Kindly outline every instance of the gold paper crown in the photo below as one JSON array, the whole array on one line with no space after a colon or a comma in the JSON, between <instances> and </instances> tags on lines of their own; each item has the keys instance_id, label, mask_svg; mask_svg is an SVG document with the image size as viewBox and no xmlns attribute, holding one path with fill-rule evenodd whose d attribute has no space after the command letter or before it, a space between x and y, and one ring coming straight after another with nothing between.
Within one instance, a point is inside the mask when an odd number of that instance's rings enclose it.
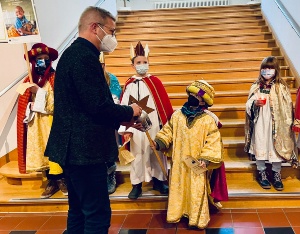
<instances>
[{"instance_id":1,"label":"gold paper crown","mask_svg":"<svg viewBox=\"0 0 300 234\"><path fill-rule=\"evenodd\" d=\"M210 85L204 80L196 80L198 81L194 81L191 85L187 86L187 88L186 90L188 94L191 93L193 93L203 98L204 101L210 106L214 105L213 104L213 100L215 93L214 88Z\"/></svg>"},{"instance_id":2,"label":"gold paper crown","mask_svg":"<svg viewBox=\"0 0 300 234\"><path fill-rule=\"evenodd\" d=\"M140 41L139 41L134 49L132 44L131 43L130 52L130 59L132 60L134 57L139 56L144 56L148 58L149 54L149 51L148 44L146 44L145 49L142 45Z\"/></svg>"}]
</instances>

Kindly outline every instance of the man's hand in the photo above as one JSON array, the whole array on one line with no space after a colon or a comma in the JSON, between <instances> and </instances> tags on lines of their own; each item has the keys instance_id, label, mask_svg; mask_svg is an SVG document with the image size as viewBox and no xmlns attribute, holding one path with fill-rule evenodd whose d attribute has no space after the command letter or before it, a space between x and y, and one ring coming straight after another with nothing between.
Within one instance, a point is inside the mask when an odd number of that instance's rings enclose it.
<instances>
[{"instance_id":1,"label":"man's hand","mask_svg":"<svg viewBox=\"0 0 300 234\"><path fill-rule=\"evenodd\" d=\"M142 108L135 103L134 103L130 105L132 107L134 114L133 112L133 116L140 116L142 113Z\"/></svg>"},{"instance_id":2,"label":"man's hand","mask_svg":"<svg viewBox=\"0 0 300 234\"><path fill-rule=\"evenodd\" d=\"M126 134L125 132L123 136L125 141L128 142L126 141L130 140L131 137L132 139L133 133L129 132L126 132Z\"/></svg>"}]
</instances>

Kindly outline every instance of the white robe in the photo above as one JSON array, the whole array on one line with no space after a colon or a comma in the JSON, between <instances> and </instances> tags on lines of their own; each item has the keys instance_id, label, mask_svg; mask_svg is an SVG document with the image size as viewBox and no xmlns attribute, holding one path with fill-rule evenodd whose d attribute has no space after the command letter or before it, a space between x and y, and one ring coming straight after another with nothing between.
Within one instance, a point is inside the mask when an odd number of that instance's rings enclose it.
<instances>
[{"instance_id":1,"label":"white robe","mask_svg":"<svg viewBox=\"0 0 300 234\"><path fill-rule=\"evenodd\" d=\"M131 162L130 178L133 185L143 182L148 182L152 180L152 176L162 181L166 180L162 170L156 157L153 151L150 147L150 144L145 132L142 132L133 128L125 129L125 126L121 126L118 131L121 136L126 132L130 132L134 134L130 142L130 149L131 153L135 156L135 160ZM122 98L121 105L128 105L130 95L136 99L136 100L140 100L149 95L147 106L154 109L154 111L148 114L149 117L152 123L152 127L147 131L153 140L160 129L160 123L158 114L156 108L155 102L152 96L150 91L144 82L140 80L140 82L128 84ZM167 171L167 159L163 156L161 152L158 153ZM141 77L134 77L132 78L141 79Z\"/></svg>"},{"instance_id":2,"label":"white robe","mask_svg":"<svg viewBox=\"0 0 300 234\"><path fill-rule=\"evenodd\" d=\"M279 156L274 147L272 132L272 116L270 104L269 95L267 94L263 94L266 98L266 104L260 108L259 115L253 131L249 153L254 154L257 160L267 160L272 163L273 162L280 162L283 160ZM254 101L257 99L261 92L257 92L259 93L254 95L246 102L246 110L249 116L251 114L251 107Z\"/></svg>"}]
</instances>

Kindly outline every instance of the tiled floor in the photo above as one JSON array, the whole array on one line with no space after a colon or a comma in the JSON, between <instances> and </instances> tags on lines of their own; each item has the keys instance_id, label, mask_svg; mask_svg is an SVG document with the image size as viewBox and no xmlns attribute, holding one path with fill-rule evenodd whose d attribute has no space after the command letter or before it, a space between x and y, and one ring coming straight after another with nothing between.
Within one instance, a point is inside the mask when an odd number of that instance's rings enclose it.
<instances>
[{"instance_id":1,"label":"tiled floor","mask_svg":"<svg viewBox=\"0 0 300 234\"><path fill-rule=\"evenodd\" d=\"M300 208L277 208L273 209L227 209L215 214L211 214L211 220L208 228L204 230L194 229L189 229L187 225L187 219L183 218L179 224L169 224L165 222L166 218L166 211L113 211L110 231L109 234L186 234L184 233L192 234L196 233L203 234L282 234L300 234ZM66 227L66 222L67 216L65 212L63 213L0 213L0 234L63 234Z\"/></svg>"}]
</instances>

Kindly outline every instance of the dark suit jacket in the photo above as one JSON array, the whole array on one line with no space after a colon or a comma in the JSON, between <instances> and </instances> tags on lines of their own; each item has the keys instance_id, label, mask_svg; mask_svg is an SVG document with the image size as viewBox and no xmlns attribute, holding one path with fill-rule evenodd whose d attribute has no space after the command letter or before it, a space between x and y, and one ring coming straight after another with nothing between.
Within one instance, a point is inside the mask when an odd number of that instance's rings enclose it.
<instances>
[{"instance_id":1,"label":"dark suit jacket","mask_svg":"<svg viewBox=\"0 0 300 234\"><path fill-rule=\"evenodd\" d=\"M51 161L57 162L61 165L86 165L106 162L116 160L118 152L115 136L115 129L118 129L120 122L126 121L130 121L133 115L133 110L131 107L114 104L110 91L105 79L101 65L99 61L99 52L95 46L84 38L77 38L67 50L62 55L58 63L56 71L56 77L54 85L54 111L53 122L45 153Z\"/></svg>"}]
</instances>

